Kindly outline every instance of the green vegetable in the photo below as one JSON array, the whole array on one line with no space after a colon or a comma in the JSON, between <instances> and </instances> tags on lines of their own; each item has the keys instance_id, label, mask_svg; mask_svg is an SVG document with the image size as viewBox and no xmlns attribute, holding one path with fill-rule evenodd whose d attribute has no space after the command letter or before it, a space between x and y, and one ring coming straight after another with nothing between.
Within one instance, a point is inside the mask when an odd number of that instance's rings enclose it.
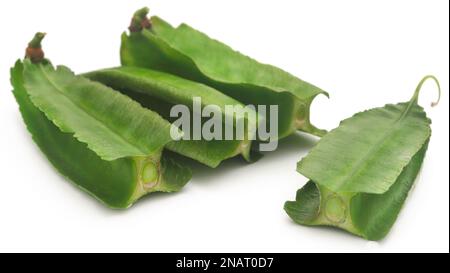
<instances>
[{"instance_id":1,"label":"green vegetable","mask_svg":"<svg viewBox=\"0 0 450 273\"><path fill-rule=\"evenodd\" d=\"M19 60L11 70L11 82L14 88L13 93L19 105L25 123L35 142L59 172L70 179L79 187L85 190L108 206L115 208L126 208L139 198L147 193L158 191L170 192L180 190L192 176L190 170L177 164L166 153L162 153L164 145L171 141L169 132L172 125L155 113L142 107L127 97L103 85L75 75L67 67L59 66L55 69L43 56L37 58L27 55L23 62ZM35 51L27 49L27 54ZM150 131L152 137L147 137ZM40 48L40 42L36 45Z\"/></svg>"},{"instance_id":2,"label":"green vegetable","mask_svg":"<svg viewBox=\"0 0 450 273\"><path fill-rule=\"evenodd\" d=\"M387 234L394 223L420 169L431 134L430 121L423 109L418 104L418 96L423 82L432 78L437 84L440 92L439 84L435 76L426 76L419 84L412 98L409 102L388 105L358 113L352 117L341 122L340 126L323 137L307 156L298 163L297 171L311 180L297 192L296 201L287 201L284 207L289 216L297 223L305 225L328 225L338 227L370 240L380 240Z\"/></svg>"},{"instance_id":3,"label":"green vegetable","mask_svg":"<svg viewBox=\"0 0 450 273\"><path fill-rule=\"evenodd\" d=\"M222 124L229 117L233 122L232 126L238 122L242 122L247 128L250 127L256 130L257 124L257 113L252 111L255 117L248 116L239 117L231 113L227 113L226 108L227 105L245 107L241 103L208 86L188 80L166 73L147 69L132 67L119 67L95 71L83 75L83 76L102 83L124 93L148 108L157 112L165 118L173 122L177 119L170 116L171 107L177 104L188 106L191 111L192 117L199 117L199 113L196 113L193 109L193 102L195 97L201 98L201 108L211 105L216 105L222 114ZM222 125L222 132L220 141L216 139L210 140L199 139L195 140L190 132L190 139L171 142L166 145L168 149L185 156L196 160L211 167L217 167L221 161L234 156L240 154L248 161L252 161L251 152L251 140L254 135L248 135L242 140L225 140L225 125Z\"/></svg>"},{"instance_id":4,"label":"green vegetable","mask_svg":"<svg viewBox=\"0 0 450 273\"><path fill-rule=\"evenodd\" d=\"M256 105L278 105L278 137L282 138L297 130L301 130L316 135L321 136L326 132L315 127L310 123L310 106L315 96L322 93L328 95L324 91L278 68L258 62L244 55L192 28L185 24L174 28L158 17L146 18L149 9L145 8L135 12L130 27L130 34L122 34L121 57L122 65L144 67L167 72L214 87L227 95L247 104ZM271 116L264 116L268 124Z\"/></svg>"}]
</instances>

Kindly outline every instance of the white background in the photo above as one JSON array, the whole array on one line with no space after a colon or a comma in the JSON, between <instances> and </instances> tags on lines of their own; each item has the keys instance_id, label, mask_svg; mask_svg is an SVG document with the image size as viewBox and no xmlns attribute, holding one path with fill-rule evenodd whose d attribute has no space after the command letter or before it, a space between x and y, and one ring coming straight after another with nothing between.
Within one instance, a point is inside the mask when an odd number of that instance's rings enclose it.
<instances>
[{"instance_id":1,"label":"white background","mask_svg":"<svg viewBox=\"0 0 450 273\"><path fill-rule=\"evenodd\" d=\"M294 252L331 251L336 252L449 251L449 39L449 1L432 1L212 1L0 1L1 46L0 51L0 118L1 122L0 147L0 251L81 251L210 252ZM132 12L143 6L149 6L151 11L175 25L183 21L263 62L276 65L328 91L332 98L319 97L313 105L312 118L317 126L328 129L335 128L340 120L365 109L408 100L422 76L431 73L440 79L443 92L442 101L433 109L428 104L437 97L436 87L430 82L425 85L419 100L432 120L433 133L421 174L398 220L389 235L382 242L370 242L335 229L302 227L293 223L282 209L285 200L294 198L296 190L307 180L295 171L296 163L316 142L315 138L300 133L281 142L278 150L268 154L256 164L247 165L240 158L226 161L218 169L195 168L193 180L179 193L150 195L125 212L108 209L61 177L52 167L34 144L25 128L10 89L8 70L17 58L23 57L25 45L37 30L49 33L43 44L47 55L54 64L65 64L78 73L100 68L119 65L120 33L127 28Z\"/></svg>"}]
</instances>

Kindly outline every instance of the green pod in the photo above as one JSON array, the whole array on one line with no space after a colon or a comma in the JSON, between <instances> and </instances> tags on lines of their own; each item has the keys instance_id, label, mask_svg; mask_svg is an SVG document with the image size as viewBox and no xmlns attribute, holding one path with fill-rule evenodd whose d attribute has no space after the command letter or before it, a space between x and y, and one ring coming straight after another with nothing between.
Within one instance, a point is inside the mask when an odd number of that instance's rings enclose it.
<instances>
[{"instance_id":1,"label":"green pod","mask_svg":"<svg viewBox=\"0 0 450 273\"><path fill-rule=\"evenodd\" d=\"M439 83L435 77L427 76L419 84L412 98L409 102L388 105L358 113L352 117L342 121L339 126L323 137L307 156L298 163L297 171L311 180L297 192L296 201L287 201L284 207L288 215L296 222L303 225L323 225L334 226L371 240L380 240L386 236L394 223L420 170L431 135L431 122L422 108L417 103L420 89L424 81L431 78L437 82L440 91Z\"/></svg>"},{"instance_id":2,"label":"green pod","mask_svg":"<svg viewBox=\"0 0 450 273\"><path fill-rule=\"evenodd\" d=\"M248 161L254 160L257 155L251 152L252 139L256 138L255 134L259 117L256 112L249 109L251 115L240 116L226 111L227 106L244 108L245 106L239 102L208 86L163 72L135 67L117 67L90 72L82 75L88 78L102 83L129 96L144 106L158 113L173 123L178 118L169 116L173 105L184 105L190 109L191 117L190 125L194 123L193 119L200 116L198 111L212 105L216 106L220 113L221 132L220 139L194 139L191 130L195 126L190 126L189 133L190 138L171 142L166 145L167 149L198 161L211 167L217 167L223 160L241 154ZM240 140L235 137L230 140L225 140L225 131L229 126L234 132L234 126L241 121L249 133ZM199 109L195 110L193 105L195 98L201 98ZM225 120L231 121L229 125L225 126ZM203 124L208 121L202 120Z\"/></svg>"},{"instance_id":3,"label":"green pod","mask_svg":"<svg viewBox=\"0 0 450 273\"><path fill-rule=\"evenodd\" d=\"M280 69L270 65L260 63L232 49L226 45L184 24L175 28L158 17L153 17L149 20L146 16L148 9L144 8L135 13L130 28L130 34L123 33L121 47L121 63L125 66L138 66L167 72L214 87L227 95L247 104L256 105L278 105L278 138L282 138L298 130L321 136L326 132L312 125L310 121L310 106L314 98L319 94L329 95L319 88L300 79ZM265 118L268 124L271 116L267 115ZM267 128L271 125L267 124Z\"/></svg>"},{"instance_id":4,"label":"green pod","mask_svg":"<svg viewBox=\"0 0 450 273\"><path fill-rule=\"evenodd\" d=\"M162 152L164 146L171 141L169 133L171 124L152 111L144 108L127 97L103 85L75 75L66 67L60 66L55 69L47 60L40 58L32 58L28 55L23 62L19 60L11 70L11 81L14 94L24 121L35 142L57 170L66 177L73 181L75 185L86 191L109 207L116 208L126 208L146 193L160 191L167 192L178 191L188 182L191 176L190 170L178 164L167 154ZM148 138L148 132L152 132L152 138Z\"/></svg>"}]
</instances>

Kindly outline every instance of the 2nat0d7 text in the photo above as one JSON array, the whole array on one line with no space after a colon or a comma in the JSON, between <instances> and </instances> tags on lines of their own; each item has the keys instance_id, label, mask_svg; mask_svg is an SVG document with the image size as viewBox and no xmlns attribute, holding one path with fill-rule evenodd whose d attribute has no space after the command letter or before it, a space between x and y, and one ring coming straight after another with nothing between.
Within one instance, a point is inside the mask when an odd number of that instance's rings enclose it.
<instances>
[{"instance_id":1,"label":"2nat0d7 text","mask_svg":"<svg viewBox=\"0 0 450 273\"><path fill-rule=\"evenodd\" d=\"M211 268L271 268L274 258L266 258L258 257L260 258L242 257L237 258L235 257L227 257L229 258L222 257L218 259L191 259L184 257L181 259L177 259L176 264L176 268L200 268L206 271Z\"/></svg>"}]
</instances>

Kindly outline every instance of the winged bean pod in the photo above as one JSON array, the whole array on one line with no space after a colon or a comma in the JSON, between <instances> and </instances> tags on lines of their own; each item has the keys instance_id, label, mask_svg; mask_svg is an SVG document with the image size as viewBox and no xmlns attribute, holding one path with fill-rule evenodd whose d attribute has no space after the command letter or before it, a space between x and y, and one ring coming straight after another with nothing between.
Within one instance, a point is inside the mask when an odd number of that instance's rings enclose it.
<instances>
[{"instance_id":1,"label":"winged bean pod","mask_svg":"<svg viewBox=\"0 0 450 273\"><path fill-rule=\"evenodd\" d=\"M11 82L14 89L13 93L18 103L24 121L35 142L53 165L60 173L72 180L75 185L83 189L108 206L115 208L126 208L142 196L150 192L161 191L167 192L176 191L183 187L191 177L190 170L178 164L167 154L163 152L164 146L171 141L169 132L171 124L154 112L144 108L127 97L103 85L75 75L67 68L63 66L53 67L36 48L40 49L40 40L37 46L31 43L27 51L27 56L23 61L18 60L11 70ZM148 132L153 132L151 138L148 137Z\"/></svg>"},{"instance_id":2,"label":"winged bean pod","mask_svg":"<svg viewBox=\"0 0 450 273\"><path fill-rule=\"evenodd\" d=\"M251 109L252 115L238 116L225 110L227 106L240 106L244 109L244 105L237 101L208 86L173 75L158 71L134 67L117 67L90 72L82 75L83 76L100 82L124 93L140 103L144 106L157 112L170 121L175 121L176 117L170 117L170 109L177 104L184 105L190 108L192 116L200 116L193 108L194 98L201 98L201 108L213 105L220 109L222 128L221 139L204 140L203 138L199 139L180 140L168 143L167 148L175 152L196 160L211 167L217 167L221 161L234 156L240 154L248 161L254 160L256 154L251 152L251 144L258 122L259 116ZM233 138L228 140L224 138L226 127L232 127L239 122L241 122L246 126L248 134L242 139ZM232 124L223 124L228 119L233 120Z\"/></svg>"},{"instance_id":3,"label":"winged bean pod","mask_svg":"<svg viewBox=\"0 0 450 273\"><path fill-rule=\"evenodd\" d=\"M339 126L323 137L307 156L298 163L297 171L311 180L297 192L296 201L287 201L284 207L289 216L297 223L305 225L328 225L338 227L370 240L379 240L386 236L393 225L403 205L421 167L431 135L431 121L418 103L418 96L423 82L428 79L433 79L437 84L440 92L439 84L435 76L426 76L419 84L413 96L409 102L388 105L358 113L352 117L342 121Z\"/></svg>"},{"instance_id":4,"label":"winged bean pod","mask_svg":"<svg viewBox=\"0 0 450 273\"><path fill-rule=\"evenodd\" d=\"M129 36L125 32L122 36L121 53L121 65L144 67L167 72L209 85L234 98L246 104L259 105L278 105L278 137L282 138L297 130L301 130L321 137L325 132L312 125L310 121L310 106L314 98L319 94L329 95L319 88L273 66L260 63L232 49L226 45L184 24L175 28L156 16L147 19L148 8L144 8L136 12L131 22ZM270 122L270 116L266 115L266 121Z\"/></svg>"}]
</instances>

